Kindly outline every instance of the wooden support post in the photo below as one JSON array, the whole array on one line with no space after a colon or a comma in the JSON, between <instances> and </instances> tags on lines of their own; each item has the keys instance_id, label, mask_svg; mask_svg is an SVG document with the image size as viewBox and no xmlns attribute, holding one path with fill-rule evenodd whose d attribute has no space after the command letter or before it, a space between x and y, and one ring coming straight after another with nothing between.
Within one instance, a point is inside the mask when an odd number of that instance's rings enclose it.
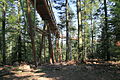
<instances>
[{"instance_id":1,"label":"wooden support post","mask_svg":"<svg viewBox=\"0 0 120 80\"><path fill-rule=\"evenodd\" d=\"M41 63L42 60L41 58L42 56L42 52L44 44L43 44L45 36L46 35L42 34L42 39L40 43L40 47L39 56L39 61L41 65L42 61ZM44 24L43 28L43 32L44 30L45 32L46 24Z\"/></svg>"},{"instance_id":2,"label":"wooden support post","mask_svg":"<svg viewBox=\"0 0 120 80\"><path fill-rule=\"evenodd\" d=\"M55 38L55 42L54 45L55 45L54 49L55 53L54 52L54 57L57 63L58 61L58 53L57 42L57 38Z\"/></svg>"},{"instance_id":3,"label":"wooden support post","mask_svg":"<svg viewBox=\"0 0 120 80\"><path fill-rule=\"evenodd\" d=\"M46 64L46 39L45 36L43 42L45 43L43 44L44 48L44 61Z\"/></svg>"},{"instance_id":4,"label":"wooden support post","mask_svg":"<svg viewBox=\"0 0 120 80\"><path fill-rule=\"evenodd\" d=\"M49 32L48 36L49 48L50 59L50 63L53 64L54 62L54 55L52 43L51 36L51 32L49 27L47 25L48 34Z\"/></svg>"},{"instance_id":5,"label":"wooden support post","mask_svg":"<svg viewBox=\"0 0 120 80\"><path fill-rule=\"evenodd\" d=\"M62 58L60 59L63 60L64 59L63 52L62 54L63 42L63 38L60 38L60 53ZM61 36L63 36L63 32L61 30Z\"/></svg>"},{"instance_id":6,"label":"wooden support post","mask_svg":"<svg viewBox=\"0 0 120 80\"><path fill-rule=\"evenodd\" d=\"M58 62L60 62L62 57L61 54L60 48L59 45L59 38L56 38L56 52L58 56Z\"/></svg>"}]
</instances>

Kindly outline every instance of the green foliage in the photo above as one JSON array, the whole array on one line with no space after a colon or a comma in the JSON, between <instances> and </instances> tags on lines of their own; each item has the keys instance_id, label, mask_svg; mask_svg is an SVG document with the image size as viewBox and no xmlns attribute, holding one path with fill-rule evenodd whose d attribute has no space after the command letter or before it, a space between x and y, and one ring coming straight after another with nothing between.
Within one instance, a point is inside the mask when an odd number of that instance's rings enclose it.
<instances>
[{"instance_id":1,"label":"green foliage","mask_svg":"<svg viewBox=\"0 0 120 80\"><path fill-rule=\"evenodd\" d=\"M108 20L108 24L109 28L108 27L109 42L107 42L109 45L109 50L111 58L112 59L120 60L119 59L120 47L119 47L115 45L116 41L119 41L120 39L119 37L120 33L119 34L120 30L119 25L120 20L120 16L119 11L120 13L120 7L119 9L120 5L119 6L120 2L115 0L110 0L109 2L108 0L107 8L108 6L108 11L110 11L110 13L108 13L108 18L107 16ZM98 10L96 11L98 11L97 14L94 14L95 18L100 20L98 21L97 21L99 25L99 29L101 29L101 32L98 34L102 35L98 37L99 42L96 43L98 43L97 46L95 54L94 53L95 58L103 58L101 59L105 58L106 55L104 54L102 54L102 50L105 50L104 46L106 46L102 40L104 38L105 34L104 30L106 30L102 28L106 27L104 25L104 14L103 12L104 6L102 6L102 1L101 3Z\"/></svg>"}]
</instances>

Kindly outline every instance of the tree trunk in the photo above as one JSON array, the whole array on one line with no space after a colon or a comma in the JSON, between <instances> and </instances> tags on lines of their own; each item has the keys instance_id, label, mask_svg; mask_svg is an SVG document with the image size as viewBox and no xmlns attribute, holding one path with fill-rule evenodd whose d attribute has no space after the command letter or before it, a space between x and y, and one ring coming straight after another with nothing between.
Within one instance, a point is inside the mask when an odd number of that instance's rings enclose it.
<instances>
[{"instance_id":1,"label":"tree trunk","mask_svg":"<svg viewBox=\"0 0 120 80\"><path fill-rule=\"evenodd\" d=\"M66 61L70 60L69 59L69 25L68 12L68 0L66 0Z\"/></svg>"},{"instance_id":2,"label":"tree trunk","mask_svg":"<svg viewBox=\"0 0 120 80\"><path fill-rule=\"evenodd\" d=\"M21 49L22 46L21 43L22 45L21 40L21 31L19 31L18 42L18 58L19 64L22 60L22 56ZM18 0L18 27L20 27L20 0Z\"/></svg>"},{"instance_id":3,"label":"tree trunk","mask_svg":"<svg viewBox=\"0 0 120 80\"><path fill-rule=\"evenodd\" d=\"M108 20L107 16L108 18L107 13L107 7L106 0L104 0L104 6L105 18L105 22L104 33L105 31L104 38L104 44L105 42L104 47L104 51L105 53L103 54L106 54L107 60L110 60L109 45L109 40L108 27Z\"/></svg>"},{"instance_id":4,"label":"tree trunk","mask_svg":"<svg viewBox=\"0 0 120 80\"><path fill-rule=\"evenodd\" d=\"M82 18L81 5L81 0L77 0L77 12L78 26L78 60L82 60L81 59L83 52L82 53L83 49L83 41L82 43L83 40L82 33L83 35L82 30Z\"/></svg>"},{"instance_id":5,"label":"tree trunk","mask_svg":"<svg viewBox=\"0 0 120 80\"><path fill-rule=\"evenodd\" d=\"M6 24L5 26L6 18L6 7L5 3L3 3L3 7L2 18L3 16L2 25L2 42L3 40L2 44L3 42L2 48L3 60L3 64L6 64L6 48L5 35L5 28Z\"/></svg>"},{"instance_id":6,"label":"tree trunk","mask_svg":"<svg viewBox=\"0 0 120 80\"><path fill-rule=\"evenodd\" d=\"M91 18L91 36L92 34L91 38L92 36L91 41L91 55L93 59L94 46L93 48L94 44L93 42L94 36L92 35L94 35L93 31L94 33L93 24L93 19L92 15L93 17L92 12L92 8L91 9L91 14L90 12ZM92 5L92 0L91 2L91 7L94 7Z\"/></svg>"},{"instance_id":7,"label":"tree trunk","mask_svg":"<svg viewBox=\"0 0 120 80\"><path fill-rule=\"evenodd\" d=\"M2 54L2 38L0 34L0 54Z\"/></svg>"},{"instance_id":8,"label":"tree trunk","mask_svg":"<svg viewBox=\"0 0 120 80\"><path fill-rule=\"evenodd\" d=\"M19 64L22 60L22 54L21 50L22 44L21 39L21 35L19 35L18 40L18 58Z\"/></svg>"},{"instance_id":9,"label":"tree trunk","mask_svg":"<svg viewBox=\"0 0 120 80\"><path fill-rule=\"evenodd\" d=\"M32 48L33 58L35 66L37 67L36 58L36 53L35 46L35 42L34 38L35 36L34 29L33 22L31 18L31 13L30 4L30 0L27 0L27 19L28 17L27 21L28 19L28 24L29 28L28 26L28 32L30 36L31 40Z\"/></svg>"}]
</instances>

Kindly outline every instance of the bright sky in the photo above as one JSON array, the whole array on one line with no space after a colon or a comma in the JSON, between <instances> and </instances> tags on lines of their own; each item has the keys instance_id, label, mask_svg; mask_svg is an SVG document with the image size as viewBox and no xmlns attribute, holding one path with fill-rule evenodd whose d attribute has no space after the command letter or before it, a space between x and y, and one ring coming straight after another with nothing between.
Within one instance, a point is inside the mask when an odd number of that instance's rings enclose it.
<instances>
[{"instance_id":1,"label":"bright sky","mask_svg":"<svg viewBox=\"0 0 120 80\"><path fill-rule=\"evenodd\" d=\"M73 4L73 3L69 1L69 5L74 13L75 13L75 19L76 17L76 4ZM57 11L54 7L53 10L55 17L57 21L58 24L60 20L59 19ZM50 1L53 3L51 3L53 7L55 5L54 2ZM76 19L75 25L77 25L77 21Z\"/></svg>"},{"instance_id":2,"label":"bright sky","mask_svg":"<svg viewBox=\"0 0 120 80\"><path fill-rule=\"evenodd\" d=\"M75 26L77 30L77 17L76 8L76 4L74 4L69 0L67 1L69 1L69 5L74 13L75 15L74 19L73 26ZM61 22L60 21L59 18L59 14L56 12L58 12L54 7L53 10L57 23ZM52 4L52 6L53 8L56 4L55 5L53 1L51 4ZM64 31L63 34L66 35L66 31ZM74 0L72 0L72 1L73 1ZM74 37L75 37L75 36L74 35Z\"/></svg>"}]
</instances>

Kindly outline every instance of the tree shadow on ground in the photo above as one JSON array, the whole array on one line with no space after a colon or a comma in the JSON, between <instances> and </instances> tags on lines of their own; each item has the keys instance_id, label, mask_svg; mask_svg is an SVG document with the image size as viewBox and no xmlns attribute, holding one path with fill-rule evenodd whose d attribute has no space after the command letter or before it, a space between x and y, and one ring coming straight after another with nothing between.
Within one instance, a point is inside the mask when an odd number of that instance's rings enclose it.
<instances>
[{"instance_id":1,"label":"tree shadow on ground","mask_svg":"<svg viewBox=\"0 0 120 80\"><path fill-rule=\"evenodd\" d=\"M42 77L53 78L57 80L120 80L120 65L115 65L111 63L101 62L99 63L84 64L76 65L65 65L67 66L59 65L46 65L39 68L43 70L41 71L34 72L37 73L42 72L47 73Z\"/></svg>"},{"instance_id":2,"label":"tree shadow on ground","mask_svg":"<svg viewBox=\"0 0 120 80\"><path fill-rule=\"evenodd\" d=\"M39 66L37 70L33 72L19 72L18 70L18 74L16 70L16 72L9 71L8 73L10 74L7 74L0 76L0 80L120 80L120 67L119 65L115 65L106 63L107 64L102 63L98 64L99 63L92 63L90 64L71 65L47 65ZM2 71L3 70L0 70L0 75Z\"/></svg>"}]
</instances>

